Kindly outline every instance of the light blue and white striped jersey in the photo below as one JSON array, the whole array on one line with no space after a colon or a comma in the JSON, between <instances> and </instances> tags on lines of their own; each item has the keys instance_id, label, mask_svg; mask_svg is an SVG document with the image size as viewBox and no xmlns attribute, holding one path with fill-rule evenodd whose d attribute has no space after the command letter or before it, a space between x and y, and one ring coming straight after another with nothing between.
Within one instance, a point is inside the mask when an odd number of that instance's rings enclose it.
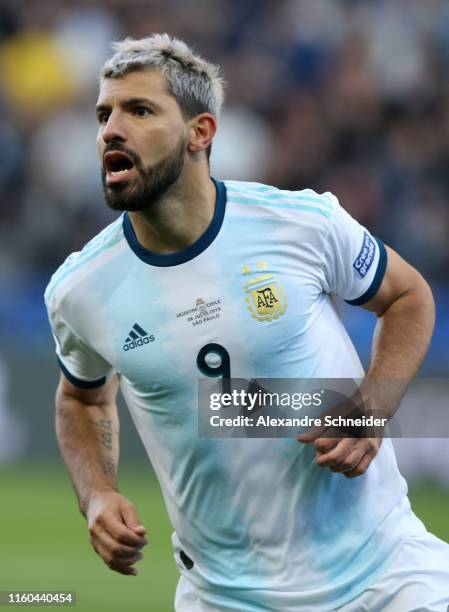
<instances>
[{"instance_id":1,"label":"light blue and white striped jersey","mask_svg":"<svg viewBox=\"0 0 449 612\"><path fill-rule=\"evenodd\" d=\"M228 601L238 601L241 610L330 610L355 598L384 568L393 550L407 535L424 527L410 510L405 482L398 472L391 442L386 439L366 474L353 480L316 466L314 446L302 445L293 439L239 439L199 438L197 427L197 381L202 375L196 362L201 349L212 342L224 346L230 357L231 375L242 378L362 378L363 370L355 350L333 306L330 294L336 294L353 304L362 304L377 293L386 267L386 248L344 211L331 193L319 195L311 190L293 192L255 183L216 181L217 199L213 221L197 242L179 253L164 255L151 252L139 245L126 212L77 253L71 255L54 275L46 291L46 301L62 369L70 381L81 386L99 386L114 373L119 373L123 396L161 484L167 509L174 527L173 544L178 569L203 593L203 598L218 609Z\"/></svg>"}]
</instances>

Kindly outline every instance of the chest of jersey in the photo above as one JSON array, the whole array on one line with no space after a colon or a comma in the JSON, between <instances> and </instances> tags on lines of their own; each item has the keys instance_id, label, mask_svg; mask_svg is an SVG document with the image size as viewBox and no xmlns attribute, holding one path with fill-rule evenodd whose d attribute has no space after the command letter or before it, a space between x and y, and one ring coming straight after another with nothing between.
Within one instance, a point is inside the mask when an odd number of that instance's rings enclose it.
<instances>
[{"instance_id":1,"label":"chest of jersey","mask_svg":"<svg viewBox=\"0 0 449 612\"><path fill-rule=\"evenodd\" d=\"M321 306L323 297L313 272L297 254L279 247L275 239L256 240L249 237L242 245L229 240L225 250L218 244L194 260L178 266L164 267L149 266L134 257L118 290L112 293L99 312L96 338L100 343L94 347L120 373L136 385L149 385L162 390L165 385L198 378L201 374L198 367L198 357L206 345L215 344L222 346L230 356L231 375L235 377L264 376L299 376L298 364L307 354L308 329ZM105 324L107 328L100 338L98 332Z\"/></svg>"}]
</instances>

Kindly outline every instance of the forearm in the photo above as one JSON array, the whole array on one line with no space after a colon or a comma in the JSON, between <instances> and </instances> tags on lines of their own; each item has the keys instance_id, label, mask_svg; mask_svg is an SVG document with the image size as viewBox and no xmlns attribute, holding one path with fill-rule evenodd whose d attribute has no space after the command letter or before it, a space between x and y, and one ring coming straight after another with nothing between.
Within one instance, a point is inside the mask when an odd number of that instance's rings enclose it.
<instances>
[{"instance_id":1,"label":"forearm","mask_svg":"<svg viewBox=\"0 0 449 612\"><path fill-rule=\"evenodd\" d=\"M365 380L361 389L367 391L374 409L381 408L390 416L394 413L409 383L416 374L426 354L431 340L435 318L435 309L431 290L422 277L418 277L417 285L406 292L391 304L378 319L374 334L371 359Z\"/></svg>"},{"instance_id":2,"label":"forearm","mask_svg":"<svg viewBox=\"0 0 449 612\"><path fill-rule=\"evenodd\" d=\"M90 499L95 492L116 490L116 476L119 453L119 444L118 435L119 425L115 406L106 405L87 404L74 397L58 392L56 402L56 430L58 443L78 497L81 511L85 516Z\"/></svg>"}]
</instances>

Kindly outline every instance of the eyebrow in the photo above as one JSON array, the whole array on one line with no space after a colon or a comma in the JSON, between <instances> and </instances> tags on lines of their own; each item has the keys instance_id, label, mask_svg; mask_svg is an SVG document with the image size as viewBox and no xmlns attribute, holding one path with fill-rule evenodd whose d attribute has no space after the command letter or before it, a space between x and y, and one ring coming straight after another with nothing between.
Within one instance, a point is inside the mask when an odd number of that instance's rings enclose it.
<instances>
[{"instance_id":1,"label":"eyebrow","mask_svg":"<svg viewBox=\"0 0 449 612\"><path fill-rule=\"evenodd\" d=\"M132 98L124 100L120 104L121 107L126 109L140 105L148 105L156 109L156 110L160 110L160 106L149 98L141 97L139 98ZM98 104L96 107L96 113L97 115L103 112L111 110L111 105L105 104Z\"/></svg>"}]
</instances>

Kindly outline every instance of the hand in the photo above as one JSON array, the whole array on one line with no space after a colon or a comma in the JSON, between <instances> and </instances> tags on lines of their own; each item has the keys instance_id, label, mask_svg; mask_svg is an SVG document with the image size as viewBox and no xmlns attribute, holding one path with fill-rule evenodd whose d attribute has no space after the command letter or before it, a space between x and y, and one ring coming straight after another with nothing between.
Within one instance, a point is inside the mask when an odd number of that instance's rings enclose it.
<instances>
[{"instance_id":1,"label":"hand","mask_svg":"<svg viewBox=\"0 0 449 612\"><path fill-rule=\"evenodd\" d=\"M110 569L126 575L137 575L137 570L133 565L144 557L140 551L147 543L145 536L146 530L139 520L135 508L132 503L120 494L114 491L108 491L96 494L90 500L86 514L87 518L90 537L90 543Z\"/></svg>"},{"instance_id":2,"label":"hand","mask_svg":"<svg viewBox=\"0 0 449 612\"><path fill-rule=\"evenodd\" d=\"M381 438L329 438L319 437L325 432L321 431L309 431L297 437L299 441L305 443L313 443L317 451L316 460L319 467L329 467L333 472L342 473L348 478L356 477L365 473L378 451L382 440Z\"/></svg>"},{"instance_id":3,"label":"hand","mask_svg":"<svg viewBox=\"0 0 449 612\"><path fill-rule=\"evenodd\" d=\"M335 422L335 417L338 417L337 423L342 419L386 416L378 411L375 412L370 408L371 404L370 395L359 389L349 398L323 412L320 416L321 425L315 425L305 432L297 437L298 441L304 443L313 443L316 449L316 462L319 467L329 467L331 471L342 474L348 478L356 477L365 473L379 450L382 440L384 426L374 426L368 429L366 427L346 426L339 428L326 424L327 417L331 417L331 423ZM348 433L354 436L349 437Z\"/></svg>"}]
</instances>

